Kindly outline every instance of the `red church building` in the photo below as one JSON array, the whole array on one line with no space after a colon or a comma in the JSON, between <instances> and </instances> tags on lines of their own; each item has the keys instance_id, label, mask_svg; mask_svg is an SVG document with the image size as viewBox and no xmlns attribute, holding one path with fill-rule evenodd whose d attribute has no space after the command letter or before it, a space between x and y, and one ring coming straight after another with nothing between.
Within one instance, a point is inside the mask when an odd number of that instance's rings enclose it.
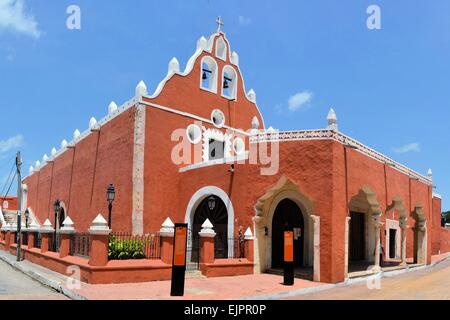
<instances>
[{"instance_id":1,"label":"red church building","mask_svg":"<svg viewBox=\"0 0 450 320\"><path fill-rule=\"evenodd\" d=\"M48 219L56 229L61 228L66 217L70 216L77 231L86 232L99 212L107 217L109 207L104 194L109 184L114 184L116 192L112 216L112 231L142 235L158 232L167 218L174 222L186 222L191 226L188 247L195 248L204 223L208 218L214 232L214 259L226 261L236 257L236 239L243 230L247 239L253 239L251 273L276 272L283 264L283 231L286 226L294 229L294 262L299 274L305 273L315 281L334 283L343 281L356 271L371 265L376 272L384 264L403 265L409 264L422 265L431 263L431 255L450 250L441 240L450 236L440 225L440 196L433 194L432 172L423 176L339 131L336 113L331 109L323 129L282 132L266 127L253 90L247 90L239 65L239 56L232 48L224 33L219 30L208 38L200 37L195 51L183 71L176 57L169 62L167 75L152 94L143 82L138 83L134 98L119 107L112 101L107 114L102 120L91 119L85 132L76 131L70 141L63 140L59 149L53 148L50 155L37 162L23 182L22 209L27 208L36 224L40 226ZM58 198L62 207L55 222L53 204ZM188 254L188 265L199 256L193 251Z\"/></svg>"}]
</instances>

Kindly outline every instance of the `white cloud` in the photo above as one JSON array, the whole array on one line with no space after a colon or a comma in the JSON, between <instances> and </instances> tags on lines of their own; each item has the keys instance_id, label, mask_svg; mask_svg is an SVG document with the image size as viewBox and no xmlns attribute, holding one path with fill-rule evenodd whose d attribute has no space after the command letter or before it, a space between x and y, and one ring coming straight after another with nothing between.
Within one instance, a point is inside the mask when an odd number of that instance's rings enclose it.
<instances>
[{"instance_id":1,"label":"white cloud","mask_svg":"<svg viewBox=\"0 0 450 320\"><path fill-rule=\"evenodd\" d=\"M312 99L313 95L313 93L308 91L305 91L297 93L289 98L288 103L288 107L290 111L296 111L302 108L304 108L308 106Z\"/></svg>"},{"instance_id":2,"label":"white cloud","mask_svg":"<svg viewBox=\"0 0 450 320\"><path fill-rule=\"evenodd\" d=\"M40 37L41 33L38 29L38 25L35 19L32 15L25 12L25 5L24 0L0 0L0 29L7 29L11 30L28 35L37 39Z\"/></svg>"},{"instance_id":3,"label":"white cloud","mask_svg":"<svg viewBox=\"0 0 450 320\"><path fill-rule=\"evenodd\" d=\"M418 143L412 143L399 147L392 148L394 152L402 154L402 153L415 152L419 152L421 151L420 144Z\"/></svg>"},{"instance_id":4,"label":"white cloud","mask_svg":"<svg viewBox=\"0 0 450 320\"><path fill-rule=\"evenodd\" d=\"M24 143L24 139L23 135L19 134L17 135L9 138L5 140L0 140L0 155L1 155L7 152L21 147Z\"/></svg>"},{"instance_id":5,"label":"white cloud","mask_svg":"<svg viewBox=\"0 0 450 320\"><path fill-rule=\"evenodd\" d=\"M239 22L239 24L243 26L248 25L251 23L251 19L248 17L243 16L239 16L238 18Z\"/></svg>"}]
</instances>

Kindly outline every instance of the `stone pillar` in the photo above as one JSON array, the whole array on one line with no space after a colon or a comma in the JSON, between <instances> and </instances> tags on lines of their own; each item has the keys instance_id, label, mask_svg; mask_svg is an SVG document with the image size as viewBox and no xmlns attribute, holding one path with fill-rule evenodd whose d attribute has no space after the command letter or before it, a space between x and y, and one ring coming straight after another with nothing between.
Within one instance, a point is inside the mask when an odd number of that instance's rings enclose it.
<instances>
[{"instance_id":1,"label":"stone pillar","mask_svg":"<svg viewBox=\"0 0 450 320\"><path fill-rule=\"evenodd\" d=\"M374 266L372 271L377 272L381 271L380 261L381 245L381 237L380 232L382 224L380 220L381 220L381 213L376 213L372 215L372 218L374 222L375 242L374 262Z\"/></svg>"},{"instance_id":2,"label":"stone pillar","mask_svg":"<svg viewBox=\"0 0 450 320\"><path fill-rule=\"evenodd\" d=\"M254 260L254 238L251 230L250 227L248 227L244 235L244 246L245 258L250 261L253 262Z\"/></svg>"},{"instance_id":3,"label":"stone pillar","mask_svg":"<svg viewBox=\"0 0 450 320\"><path fill-rule=\"evenodd\" d=\"M320 218L319 216L311 215L311 219L313 220L313 270L313 281L318 282L320 282Z\"/></svg>"},{"instance_id":4,"label":"stone pillar","mask_svg":"<svg viewBox=\"0 0 450 320\"><path fill-rule=\"evenodd\" d=\"M90 244L89 265L96 266L105 266L108 262L109 235L112 230L108 228L108 223L102 215L98 213L98 216L94 219L90 228L89 227L90 239Z\"/></svg>"},{"instance_id":5,"label":"stone pillar","mask_svg":"<svg viewBox=\"0 0 450 320\"><path fill-rule=\"evenodd\" d=\"M216 234L213 229L213 225L211 223L209 219L206 219L202 226L200 233L199 231L200 241L200 264L210 263L214 263L214 238Z\"/></svg>"},{"instance_id":6,"label":"stone pillar","mask_svg":"<svg viewBox=\"0 0 450 320\"><path fill-rule=\"evenodd\" d=\"M51 223L49 219L46 219L41 229L40 228L41 238L41 246L40 251L41 253L45 253L49 251L49 239L51 234L54 233L55 230L53 228Z\"/></svg>"},{"instance_id":7,"label":"stone pillar","mask_svg":"<svg viewBox=\"0 0 450 320\"><path fill-rule=\"evenodd\" d=\"M417 230L417 263L420 264L426 264L427 255L426 254L427 250L426 245L427 247L426 234L426 221L421 219L418 223Z\"/></svg>"},{"instance_id":8,"label":"stone pillar","mask_svg":"<svg viewBox=\"0 0 450 320\"><path fill-rule=\"evenodd\" d=\"M161 259L163 263L172 264L173 257L174 229L174 223L170 220L172 219L168 218L163 222L162 227L160 230L161 252Z\"/></svg>"},{"instance_id":9,"label":"stone pillar","mask_svg":"<svg viewBox=\"0 0 450 320\"><path fill-rule=\"evenodd\" d=\"M401 264L402 266L406 266L407 265L406 250L406 245L407 229L408 227L406 218L400 220L401 236Z\"/></svg>"},{"instance_id":10,"label":"stone pillar","mask_svg":"<svg viewBox=\"0 0 450 320\"><path fill-rule=\"evenodd\" d=\"M74 233L75 233L74 224L72 220L71 220L69 216L67 216L63 222L63 227L58 231L60 235L60 244L59 257L62 258L66 257L66 256L70 255L70 248L71 238Z\"/></svg>"},{"instance_id":11,"label":"stone pillar","mask_svg":"<svg viewBox=\"0 0 450 320\"><path fill-rule=\"evenodd\" d=\"M10 225L8 224L7 223L4 229L5 243L5 245L4 250L8 252L9 252L10 242L11 238L10 233Z\"/></svg>"},{"instance_id":12,"label":"stone pillar","mask_svg":"<svg viewBox=\"0 0 450 320\"><path fill-rule=\"evenodd\" d=\"M35 237L37 236L37 232L39 232L39 226L33 222L32 222L28 230L28 249L30 249L34 248Z\"/></svg>"},{"instance_id":13,"label":"stone pillar","mask_svg":"<svg viewBox=\"0 0 450 320\"><path fill-rule=\"evenodd\" d=\"M348 279L348 273L349 253L349 233L351 217L347 216L345 222L345 237L344 242L345 240L344 265L344 279Z\"/></svg>"}]
</instances>

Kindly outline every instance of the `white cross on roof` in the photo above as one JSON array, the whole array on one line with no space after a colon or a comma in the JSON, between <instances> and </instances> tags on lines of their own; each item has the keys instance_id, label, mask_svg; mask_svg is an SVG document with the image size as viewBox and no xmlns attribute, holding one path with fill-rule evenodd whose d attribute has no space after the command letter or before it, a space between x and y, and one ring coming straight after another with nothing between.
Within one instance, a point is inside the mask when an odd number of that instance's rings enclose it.
<instances>
[{"instance_id":1,"label":"white cross on roof","mask_svg":"<svg viewBox=\"0 0 450 320\"><path fill-rule=\"evenodd\" d=\"M217 26L218 24L217 32L219 33L221 30L221 26L225 25L224 24L224 22L222 21L220 16L218 16L216 20Z\"/></svg>"}]
</instances>

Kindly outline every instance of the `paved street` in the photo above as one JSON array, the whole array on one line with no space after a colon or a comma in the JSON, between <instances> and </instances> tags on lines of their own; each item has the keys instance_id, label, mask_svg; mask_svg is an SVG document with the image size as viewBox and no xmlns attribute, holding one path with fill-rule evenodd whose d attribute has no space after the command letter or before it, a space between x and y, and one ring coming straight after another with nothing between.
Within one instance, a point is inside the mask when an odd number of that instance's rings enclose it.
<instances>
[{"instance_id":1,"label":"paved street","mask_svg":"<svg viewBox=\"0 0 450 320\"><path fill-rule=\"evenodd\" d=\"M450 258L430 269L407 273L390 278L381 278L380 290L375 289L370 290L365 282L355 284L336 288L320 292L291 297L288 299L311 300L348 300L346 299L360 300L431 300L435 299L440 300L450 300Z\"/></svg>"},{"instance_id":2,"label":"paved street","mask_svg":"<svg viewBox=\"0 0 450 320\"><path fill-rule=\"evenodd\" d=\"M0 260L0 300L45 300L50 299L54 300L67 299L64 295L57 293L57 292L42 285L20 272L15 270L9 265L3 261Z\"/></svg>"}]
</instances>

